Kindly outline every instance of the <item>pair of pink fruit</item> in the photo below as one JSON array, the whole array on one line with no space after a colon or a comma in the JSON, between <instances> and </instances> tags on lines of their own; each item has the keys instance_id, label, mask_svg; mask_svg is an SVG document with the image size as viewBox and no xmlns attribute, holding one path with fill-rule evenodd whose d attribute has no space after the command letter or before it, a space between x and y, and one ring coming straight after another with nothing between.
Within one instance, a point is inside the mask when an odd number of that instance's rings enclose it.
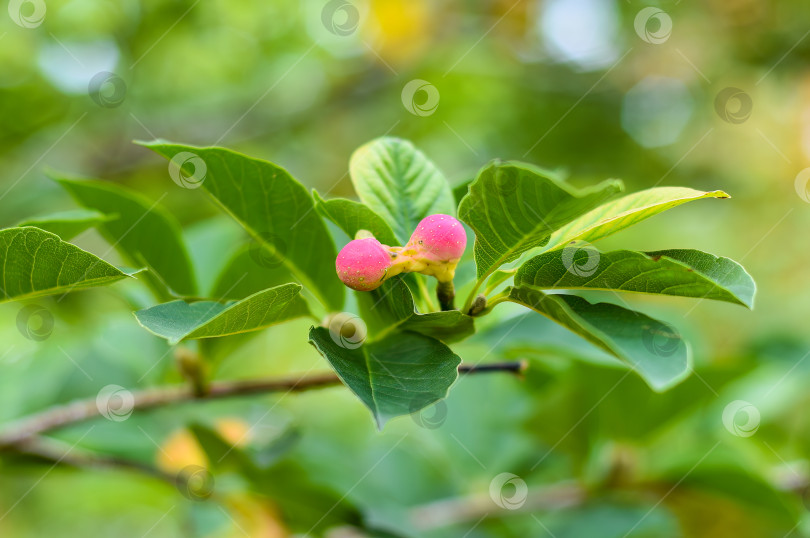
<instances>
[{"instance_id":1,"label":"pair of pink fruit","mask_svg":"<svg viewBox=\"0 0 810 538\"><path fill-rule=\"evenodd\" d=\"M376 289L386 280L400 273L415 272L436 277L440 283L452 283L456 267L466 247L467 237L462 224L451 215L435 214L424 218L418 225L405 247L383 245L368 232L358 232L358 238L351 241L341 250L336 259L336 268L338 276L342 282L352 289L360 291L370 291Z\"/></svg>"}]
</instances>

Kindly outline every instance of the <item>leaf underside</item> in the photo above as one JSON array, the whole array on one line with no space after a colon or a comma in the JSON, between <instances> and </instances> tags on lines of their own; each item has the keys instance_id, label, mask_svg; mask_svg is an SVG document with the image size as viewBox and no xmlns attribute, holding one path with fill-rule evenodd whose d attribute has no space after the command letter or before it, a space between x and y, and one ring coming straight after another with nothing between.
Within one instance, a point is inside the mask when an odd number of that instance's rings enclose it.
<instances>
[{"instance_id":1,"label":"leaf underside","mask_svg":"<svg viewBox=\"0 0 810 538\"><path fill-rule=\"evenodd\" d=\"M572 331L621 360L637 373L656 391L663 391L678 383L688 375L691 360L688 346L676 329L665 323L638 312L608 303L591 303L577 296L557 294L551 295L526 287L516 287L509 290L509 300L535 310Z\"/></svg>"}]
</instances>

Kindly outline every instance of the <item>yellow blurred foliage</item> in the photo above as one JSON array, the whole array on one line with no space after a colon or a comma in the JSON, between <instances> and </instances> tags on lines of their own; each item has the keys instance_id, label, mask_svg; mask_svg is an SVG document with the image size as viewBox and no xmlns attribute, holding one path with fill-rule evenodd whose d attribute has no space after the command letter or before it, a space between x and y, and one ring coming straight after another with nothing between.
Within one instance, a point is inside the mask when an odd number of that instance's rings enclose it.
<instances>
[{"instance_id":1,"label":"yellow blurred foliage","mask_svg":"<svg viewBox=\"0 0 810 538\"><path fill-rule=\"evenodd\" d=\"M430 44L430 37L435 35L434 26L436 18L430 3L425 0L380 0L371 3L367 30L368 36L374 43L374 52L385 62L395 67L401 67L418 59Z\"/></svg>"},{"instance_id":2,"label":"yellow blurred foliage","mask_svg":"<svg viewBox=\"0 0 810 538\"><path fill-rule=\"evenodd\" d=\"M166 440L156 456L156 463L159 469L168 473L178 473L190 464L208 468L209 462L201 447L192 433L187 428L181 428L172 433ZM216 420L214 428L216 432L220 434L225 441L237 447L243 445L248 441L250 428L243 420L235 418L224 418Z\"/></svg>"}]
</instances>

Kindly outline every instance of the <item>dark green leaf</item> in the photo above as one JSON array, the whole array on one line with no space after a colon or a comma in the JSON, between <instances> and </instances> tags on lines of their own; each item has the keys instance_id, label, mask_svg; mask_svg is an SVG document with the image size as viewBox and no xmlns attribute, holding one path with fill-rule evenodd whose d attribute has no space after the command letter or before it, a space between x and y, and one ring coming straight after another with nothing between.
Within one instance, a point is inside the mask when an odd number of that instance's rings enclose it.
<instances>
[{"instance_id":1,"label":"dark green leaf","mask_svg":"<svg viewBox=\"0 0 810 538\"><path fill-rule=\"evenodd\" d=\"M34 227L20 227L0 230L0 268L2 268L2 278L0 288L0 302L15 299L21 299L69 292L73 290L108 284L130 276L96 256L60 239L57 235Z\"/></svg>"},{"instance_id":2,"label":"dark green leaf","mask_svg":"<svg viewBox=\"0 0 810 538\"><path fill-rule=\"evenodd\" d=\"M570 246L565 248L541 254L524 263L515 274L515 286L526 286L541 289L594 289L624 291L702 298L725 301L752 307L755 290L755 282L740 265L730 259L717 257L697 250L673 250L644 253L624 250L599 253L594 247Z\"/></svg>"},{"instance_id":3,"label":"dark green leaf","mask_svg":"<svg viewBox=\"0 0 810 538\"><path fill-rule=\"evenodd\" d=\"M87 208L101 212L112 219L97 226L101 233L134 266L146 266L158 276L161 282L178 294L192 296L197 294L196 280L180 227L175 218L155 202L113 183L90 180L71 179L61 174L52 174L52 178L65 188L78 203ZM146 272L145 277L157 292L162 286L154 280L154 276Z\"/></svg>"},{"instance_id":4,"label":"dark green leaf","mask_svg":"<svg viewBox=\"0 0 810 538\"><path fill-rule=\"evenodd\" d=\"M446 345L437 340L417 333L405 332L392 333L377 341L368 341L358 346L346 346L337 334L334 338L328 329L321 327L310 329L310 342L330 363L341 379L361 400L372 412L379 429L391 418L418 411L446 397L448 390L458 376L457 370L460 360Z\"/></svg>"},{"instance_id":5,"label":"dark green leaf","mask_svg":"<svg viewBox=\"0 0 810 538\"><path fill-rule=\"evenodd\" d=\"M355 190L363 203L387 222L402 246L406 243L420 221L426 216L439 213L455 215L455 204L450 186L443 175L430 160L409 141L391 137L381 137L358 148L352 156L350 163L350 173Z\"/></svg>"},{"instance_id":6,"label":"dark green leaf","mask_svg":"<svg viewBox=\"0 0 810 538\"><path fill-rule=\"evenodd\" d=\"M305 302L298 296L302 286L291 283L264 290L237 302L221 303L210 301L202 301L191 303L179 300L154 306L134 313L138 321L144 327L155 335L165 338L173 345L185 339L209 338L255 331L288 320L307 315L308 309Z\"/></svg>"},{"instance_id":7,"label":"dark green leaf","mask_svg":"<svg viewBox=\"0 0 810 538\"><path fill-rule=\"evenodd\" d=\"M265 248L267 257L277 260L284 265L328 308L339 310L343 304L345 288L337 277L334 267L336 251L325 225L315 210L312 198L305 188L284 169L266 161L252 158L224 148L201 148L168 143L162 140L142 144L171 161L183 153L198 157L205 163L204 177L198 179L203 188Z\"/></svg>"},{"instance_id":8,"label":"dark green leaf","mask_svg":"<svg viewBox=\"0 0 810 538\"><path fill-rule=\"evenodd\" d=\"M613 179L588 189L578 191L548 175L542 170L527 164L493 162L482 169L459 206L459 218L468 224L476 233L474 251L478 278L483 279L502 265L516 259L524 252L532 248L545 245L553 232L574 219L602 203L622 189L622 183Z\"/></svg>"},{"instance_id":9,"label":"dark green leaf","mask_svg":"<svg viewBox=\"0 0 810 538\"><path fill-rule=\"evenodd\" d=\"M474 322L473 318L456 310L426 313L416 313L412 294L402 277L398 276L385 282L378 288L370 292L356 292L360 313L370 332L369 336L372 340L396 330L407 330L427 335L449 343L463 339L475 332Z\"/></svg>"},{"instance_id":10,"label":"dark green leaf","mask_svg":"<svg viewBox=\"0 0 810 538\"><path fill-rule=\"evenodd\" d=\"M639 374L654 390L663 391L682 380L688 374L691 359L689 349L677 331L669 325L640 313L609 303L591 303L579 297L570 295L551 295L526 287L510 289L508 299L539 312L574 332L623 361Z\"/></svg>"}]
</instances>

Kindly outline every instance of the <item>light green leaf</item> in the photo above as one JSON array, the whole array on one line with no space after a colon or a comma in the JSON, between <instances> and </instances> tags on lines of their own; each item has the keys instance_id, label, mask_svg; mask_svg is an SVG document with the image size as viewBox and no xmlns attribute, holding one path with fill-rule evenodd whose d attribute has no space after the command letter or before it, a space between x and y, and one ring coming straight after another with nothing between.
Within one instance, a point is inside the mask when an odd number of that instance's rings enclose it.
<instances>
[{"instance_id":1,"label":"light green leaf","mask_svg":"<svg viewBox=\"0 0 810 538\"><path fill-rule=\"evenodd\" d=\"M424 217L434 214L455 215L455 203L449 184L443 175L430 160L409 141L391 137L382 137L365 144L356 150L350 159L350 174L355 190L363 203L380 216L390 225L401 246L405 244L418 224Z\"/></svg>"},{"instance_id":2,"label":"light green leaf","mask_svg":"<svg viewBox=\"0 0 810 538\"><path fill-rule=\"evenodd\" d=\"M77 209L49 214L44 216L36 217L22 221L16 226L33 226L57 235L64 240L69 240L90 228L102 223L110 220L115 217L109 215L105 215L96 211L81 209Z\"/></svg>"},{"instance_id":3,"label":"light green leaf","mask_svg":"<svg viewBox=\"0 0 810 538\"><path fill-rule=\"evenodd\" d=\"M532 248L545 245L554 231L586 212L599 205L622 189L622 183L616 180L606 181L594 187L580 191L576 190L539 169L527 164L493 162L482 169L459 206L459 218L468 224L475 232L474 253L479 281L484 279L500 266L516 259L524 252Z\"/></svg>"},{"instance_id":4,"label":"light green leaf","mask_svg":"<svg viewBox=\"0 0 810 538\"><path fill-rule=\"evenodd\" d=\"M466 338L475 332L474 319L458 310L424 313L416 312L412 294L401 276L396 276L385 282L378 288L369 292L356 292L360 314L369 331L369 340L379 339L394 331L413 331L450 343Z\"/></svg>"},{"instance_id":5,"label":"light green leaf","mask_svg":"<svg viewBox=\"0 0 810 538\"><path fill-rule=\"evenodd\" d=\"M546 250L562 248L572 241L577 240L592 242L617 232L669 209L688 202L705 198L729 198L729 195L722 191L705 192L683 187L657 187L626 195L590 211L555 232L548 243Z\"/></svg>"},{"instance_id":6,"label":"light green leaf","mask_svg":"<svg viewBox=\"0 0 810 538\"><path fill-rule=\"evenodd\" d=\"M346 199L336 199L324 200L317 192L313 191L316 207L320 214L330 220L353 240L358 230L369 230L377 240L386 245L395 246L399 244L390 226L378 215L367 206L361 203Z\"/></svg>"},{"instance_id":7,"label":"light green leaf","mask_svg":"<svg viewBox=\"0 0 810 538\"><path fill-rule=\"evenodd\" d=\"M594 247L570 246L566 248L544 253L532 258L520 267L515 276L515 286L525 286L541 289L595 289L623 291L702 298L731 302L752 308L756 285L745 269L731 259L718 257L696 250L673 250L644 253L624 250L599 253Z\"/></svg>"},{"instance_id":8,"label":"light green leaf","mask_svg":"<svg viewBox=\"0 0 810 538\"><path fill-rule=\"evenodd\" d=\"M669 325L640 313L609 303L592 303L574 295L548 294L526 287L516 287L509 290L508 300L535 310L572 331L626 363L634 370L656 391L663 391L683 380L688 374L691 362L689 348L675 329Z\"/></svg>"},{"instance_id":9,"label":"light green leaf","mask_svg":"<svg viewBox=\"0 0 810 538\"><path fill-rule=\"evenodd\" d=\"M299 284L290 283L263 290L238 302L222 303L211 301L202 301L190 303L180 300L157 305L134 313L140 324L155 335L165 338L173 345L187 339L210 338L243 333L257 330L308 314L308 308L299 294L302 288Z\"/></svg>"},{"instance_id":10,"label":"light green leaf","mask_svg":"<svg viewBox=\"0 0 810 538\"><path fill-rule=\"evenodd\" d=\"M34 227L20 227L0 230L0 268L2 268L2 279L0 283L0 302L11 300L64 293L79 289L108 284L130 276L96 256L60 239L57 235Z\"/></svg>"},{"instance_id":11,"label":"light green leaf","mask_svg":"<svg viewBox=\"0 0 810 538\"><path fill-rule=\"evenodd\" d=\"M184 161L201 159L205 166L203 171L195 170L195 174L205 174L196 180L215 201L244 227L267 250L267 255L279 259L327 308L340 311L346 290L335 274L336 250L324 223L314 209L313 201L307 190L284 169L264 160L252 158L230 150L216 147L202 148L169 143L159 140L142 144L171 161L181 154L191 155Z\"/></svg>"},{"instance_id":12,"label":"light green leaf","mask_svg":"<svg viewBox=\"0 0 810 538\"><path fill-rule=\"evenodd\" d=\"M417 333L395 332L378 341L366 342L358 347L352 346L342 347L339 338L333 339L328 329L321 327L312 327L309 334L310 343L327 359L342 380L372 412L379 429L392 418L418 411L446 397L448 390L458 377L457 368L461 361L446 345L435 339Z\"/></svg>"},{"instance_id":13,"label":"light green leaf","mask_svg":"<svg viewBox=\"0 0 810 538\"><path fill-rule=\"evenodd\" d=\"M179 224L173 216L155 202L139 194L112 183L93 180L72 179L60 174L52 173L51 177L59 183L80 205L107 215L111 219L98 225L99 232L134 266L147 266L154 274L147 272L144 277L153 289L161 296L167 295L163 289L164 285L180 295L197 295L196 280Z\"/></svg>"}]
</instances>

